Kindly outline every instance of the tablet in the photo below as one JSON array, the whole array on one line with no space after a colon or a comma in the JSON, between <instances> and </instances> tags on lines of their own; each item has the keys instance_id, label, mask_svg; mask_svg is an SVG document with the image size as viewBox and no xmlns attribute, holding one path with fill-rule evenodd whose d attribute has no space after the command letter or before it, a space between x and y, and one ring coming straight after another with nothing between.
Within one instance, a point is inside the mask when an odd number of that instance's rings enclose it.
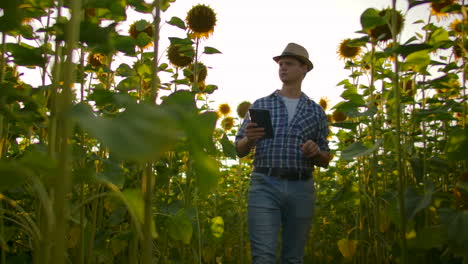
<instances>
[{"instance_id":1,"label":"tablet","mask_svg":"<svg viewBox=\"0 0 468 264\"><path fill-rule=\"evenodd\" d=\"M263 127L265 130L265 134L264 138L273 138L273 129L272 122L270 114L270 111L265 109L249 109L249 113L251 121L257 124L258 124L259 127Z\"/></svg>"}]
</instances>

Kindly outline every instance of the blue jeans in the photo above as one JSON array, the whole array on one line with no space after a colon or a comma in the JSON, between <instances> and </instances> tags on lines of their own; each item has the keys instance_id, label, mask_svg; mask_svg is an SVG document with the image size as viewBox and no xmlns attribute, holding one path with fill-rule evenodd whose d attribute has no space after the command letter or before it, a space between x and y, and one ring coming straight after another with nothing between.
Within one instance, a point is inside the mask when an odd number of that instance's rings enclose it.
<instances>
[{"instance_id":1,"label":"blue jeans","mask_svg":"<svg viewBox=\"0 0 468 264\"><path fill-rule=\"evenodd\" d=\"M259 173L253 172L251 175L250 185L248 195L248 228L251 246L252 264L275 264L278 244L278 238L281 230L282 243L281 254L281 264L303 264L304 248L308 238L314 212L314 204L315 198L313 177L305 181L292 181L280 179Z\"/></svg>"}]
</instances>

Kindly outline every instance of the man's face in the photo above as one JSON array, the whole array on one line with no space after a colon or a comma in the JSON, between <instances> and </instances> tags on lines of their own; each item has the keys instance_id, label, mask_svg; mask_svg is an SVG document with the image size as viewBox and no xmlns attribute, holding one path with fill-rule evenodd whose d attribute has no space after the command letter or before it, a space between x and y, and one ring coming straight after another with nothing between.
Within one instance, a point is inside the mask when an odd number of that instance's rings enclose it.
<instances>
[{"instance_id":1,"label":"man's face","mask_svg":"<svg viewBox=\"0 0 468 264\"><path fill-rule=\"evenodd\" d=\"M305 75L307 72L307 66L295 58L293 57L283 57L278 60L279 70L279 74L280 80L284 83L296 82L303 79Z\"/></svg>"}]
</instances>

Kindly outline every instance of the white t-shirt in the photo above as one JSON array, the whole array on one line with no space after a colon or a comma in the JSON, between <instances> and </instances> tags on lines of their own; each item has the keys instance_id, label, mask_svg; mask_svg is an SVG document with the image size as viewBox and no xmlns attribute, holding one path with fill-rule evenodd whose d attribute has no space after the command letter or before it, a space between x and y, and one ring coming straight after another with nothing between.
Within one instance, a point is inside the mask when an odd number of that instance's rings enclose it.
<instances>
[{"instance_id":1,"label":"white t-shirt","mask_svg":"<svg viewBox=\"0 0 468 264\"><path fill-rule=\"evenodd\" d=\"M281 96L287 108L288 114L288 124L290 124L293 118L296 111L297 106L299 101L299 98L290 98L282 96Z\"/></svg>"}]
</instances>

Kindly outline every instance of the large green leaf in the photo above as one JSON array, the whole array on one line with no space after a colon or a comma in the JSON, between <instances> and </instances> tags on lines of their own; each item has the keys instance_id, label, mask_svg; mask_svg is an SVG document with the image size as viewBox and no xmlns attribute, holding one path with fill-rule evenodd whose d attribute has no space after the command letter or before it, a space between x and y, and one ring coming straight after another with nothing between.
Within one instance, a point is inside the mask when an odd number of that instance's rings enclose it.
<instances>
[{"instance_id":1,"label":"large green leaf","mask_svg":"<svg viewBox=\"0 0 468 264\"><path fill-rule=\"evenodd\" d=\"M223 149L223 153L228 157L234 159L237 157L236 150L235 146L234 145L229 139L225 133L224 133L222 138L220 141L221 144Z\"/></svg>"},{"instance_id":2,"label":"large green leaf","mask_svg":"<svg viewBox=\"0 0 468 264\"><path fill-rule=\"evenodd\" d=\"M144 224L144 202L143 195L140 190L136 189L127 189L122 192L122 196L127 207L130 212L135 219L142 225ZM151 234L153 238L157 237L157 234L155 228L154 220L152 217L151 222Z\"/></svg>"},{"instance_id":3,"label":"large green leaf","mask_svg":"<svg viewBox=\"0 0 468 264\"><path fill-rule=\"evenodd\" d=\"M179 27L180 28L185 30L186 28L184 21L178 17L175 17L175 16L171 18L170 21L167 21L168 24Z\"/></svg>"},{"instance_id":4,"label":"large green leaf","mask_svg":"<svg viewBox=\"0 0 468 264\"><path fill-rule=\"evenodd\" d=\"M342 150L341 157L344 160L352 160L353 158L368 155L372 153L379 148L383 140L382 139L378 139L374 145L368 148L362 142L358 141L353 143Z\"/></svg>"},{"instance_id":5,"label":"large green leaf","mask_svg":"<svg viewBox=\"0 0 468 264\"><path fill-rule=\"evenodd\" d=\"M189 244L192 237L193 231L192 223L191 222L189 217L181 210L175 215L170 217L170 218L167 223L168 229L169 234L172 239L181 241L185 244Z\"/></svg>"},{"instance_id":6,"label":"large green leaf","mask_svg":"<svg viewBox=\"0 0 468 264\"><path fill-rule=\"evenodd\" d=\"M447 143L446 150L450 160L467 160L468 158L468 128L456 128L449 134L449 139Z\"/></svg>"},{"instance_id":7,"label":"large green leaf","mask_svg":"<svg viewBox=\"0 0 468 264\"><path fill-rule=\"evenodd\" d=\"M160 107L143 104L137 104L133 102L128 104L123 112L114 117L108 118L100 117L95 115L89 106L82 103L75 106L73 111L72 116L81 126L105 145L109 147L111 152L120 158L124 159L140 161L147 161L154 160L161 154L172 147L173 143L180 138L181 132L173 118L173 114L168 110Z\"/></svg>"},{"instance_id":8,"label":"large green leaf","mask_svg":"<svg viewBox=\"0 0 468 264\"><path fill-rule=\"evenodd\" d=\"M432 201L432 197L435 191L433 183L426 183L427 187L423 195L419 195L414 188L411 187L406 190L405 195L405 201L406 199L405 206L406 216L408 220L411 220L417 213L426 208L430 205Z\"/></svg>"},{"instance_id":9,"label":"large green leaf","mask_svg":"<svg viewBox=\"0 0 468 264\"><path fill-rule=\"evenodd\" d=\"M440 224L439 226L433 226L425 227L417 231L415 238L409 239L407 241L409 249L427 250L440 247L445 242L446 238L446 232Z\"/></svg>"},{"instance_id":10,"label":"large green leaf","mask_svg":"<svg viewBox=\"0 0 468 264\"><path fill-rule=\"evenodd\" d=\"M417 72L425 72L426 68L430 64L431 60L429 53L431 51L427 50L420 50L409 54L403 64L404 69L408 71L409 70L411 70Z\"/></svg>"},{"instance_id":11,"label":"large green leaf","mask_svg":"<svg viewBox=\"0 0 468 264\"><path fill-rule=\"evenodd\" d=\"M15 63L22 66L44 66L46 61L40 48L36 48L23 43L22 44L10 43L6 43L6 50L11 52L14 58Z\"/></svg>"},{"instance_id":12,"label":"large green leaf","mask_svg":"<svg viewBox=\"0 0 468 264\"><path fill-rule=\"evenodd\" d=\"M386 24L386 21L379 15L379 11L373 8L368 8L362 13L361 18L361 24L364 31L368 31L378 26L380 26Z\"/></svg>"},{"instance_id":13,"label":"large green leaf","mask_svg":"<svg viewBox=\"0 0 468 264\"><path fill-rule=\"evenodd\" d=\"M468 211L460 211L450 208L442 208L438 210L440 217L447 231L448 237L449 240L454 241L458 243L463 243L468 247Z\"/></svg>"},{"instance_id":14,"label":"large green leaf","mask_svg":"<svg viewBox=\"0 0 468 264\"><path fill-rule=\"evenodd\" d=\"M0 192L16 188L20 186L26 182L29 175L30 175L27 169L15 162L8 162L0 159Z\"/></svg>"}]
</instances>

